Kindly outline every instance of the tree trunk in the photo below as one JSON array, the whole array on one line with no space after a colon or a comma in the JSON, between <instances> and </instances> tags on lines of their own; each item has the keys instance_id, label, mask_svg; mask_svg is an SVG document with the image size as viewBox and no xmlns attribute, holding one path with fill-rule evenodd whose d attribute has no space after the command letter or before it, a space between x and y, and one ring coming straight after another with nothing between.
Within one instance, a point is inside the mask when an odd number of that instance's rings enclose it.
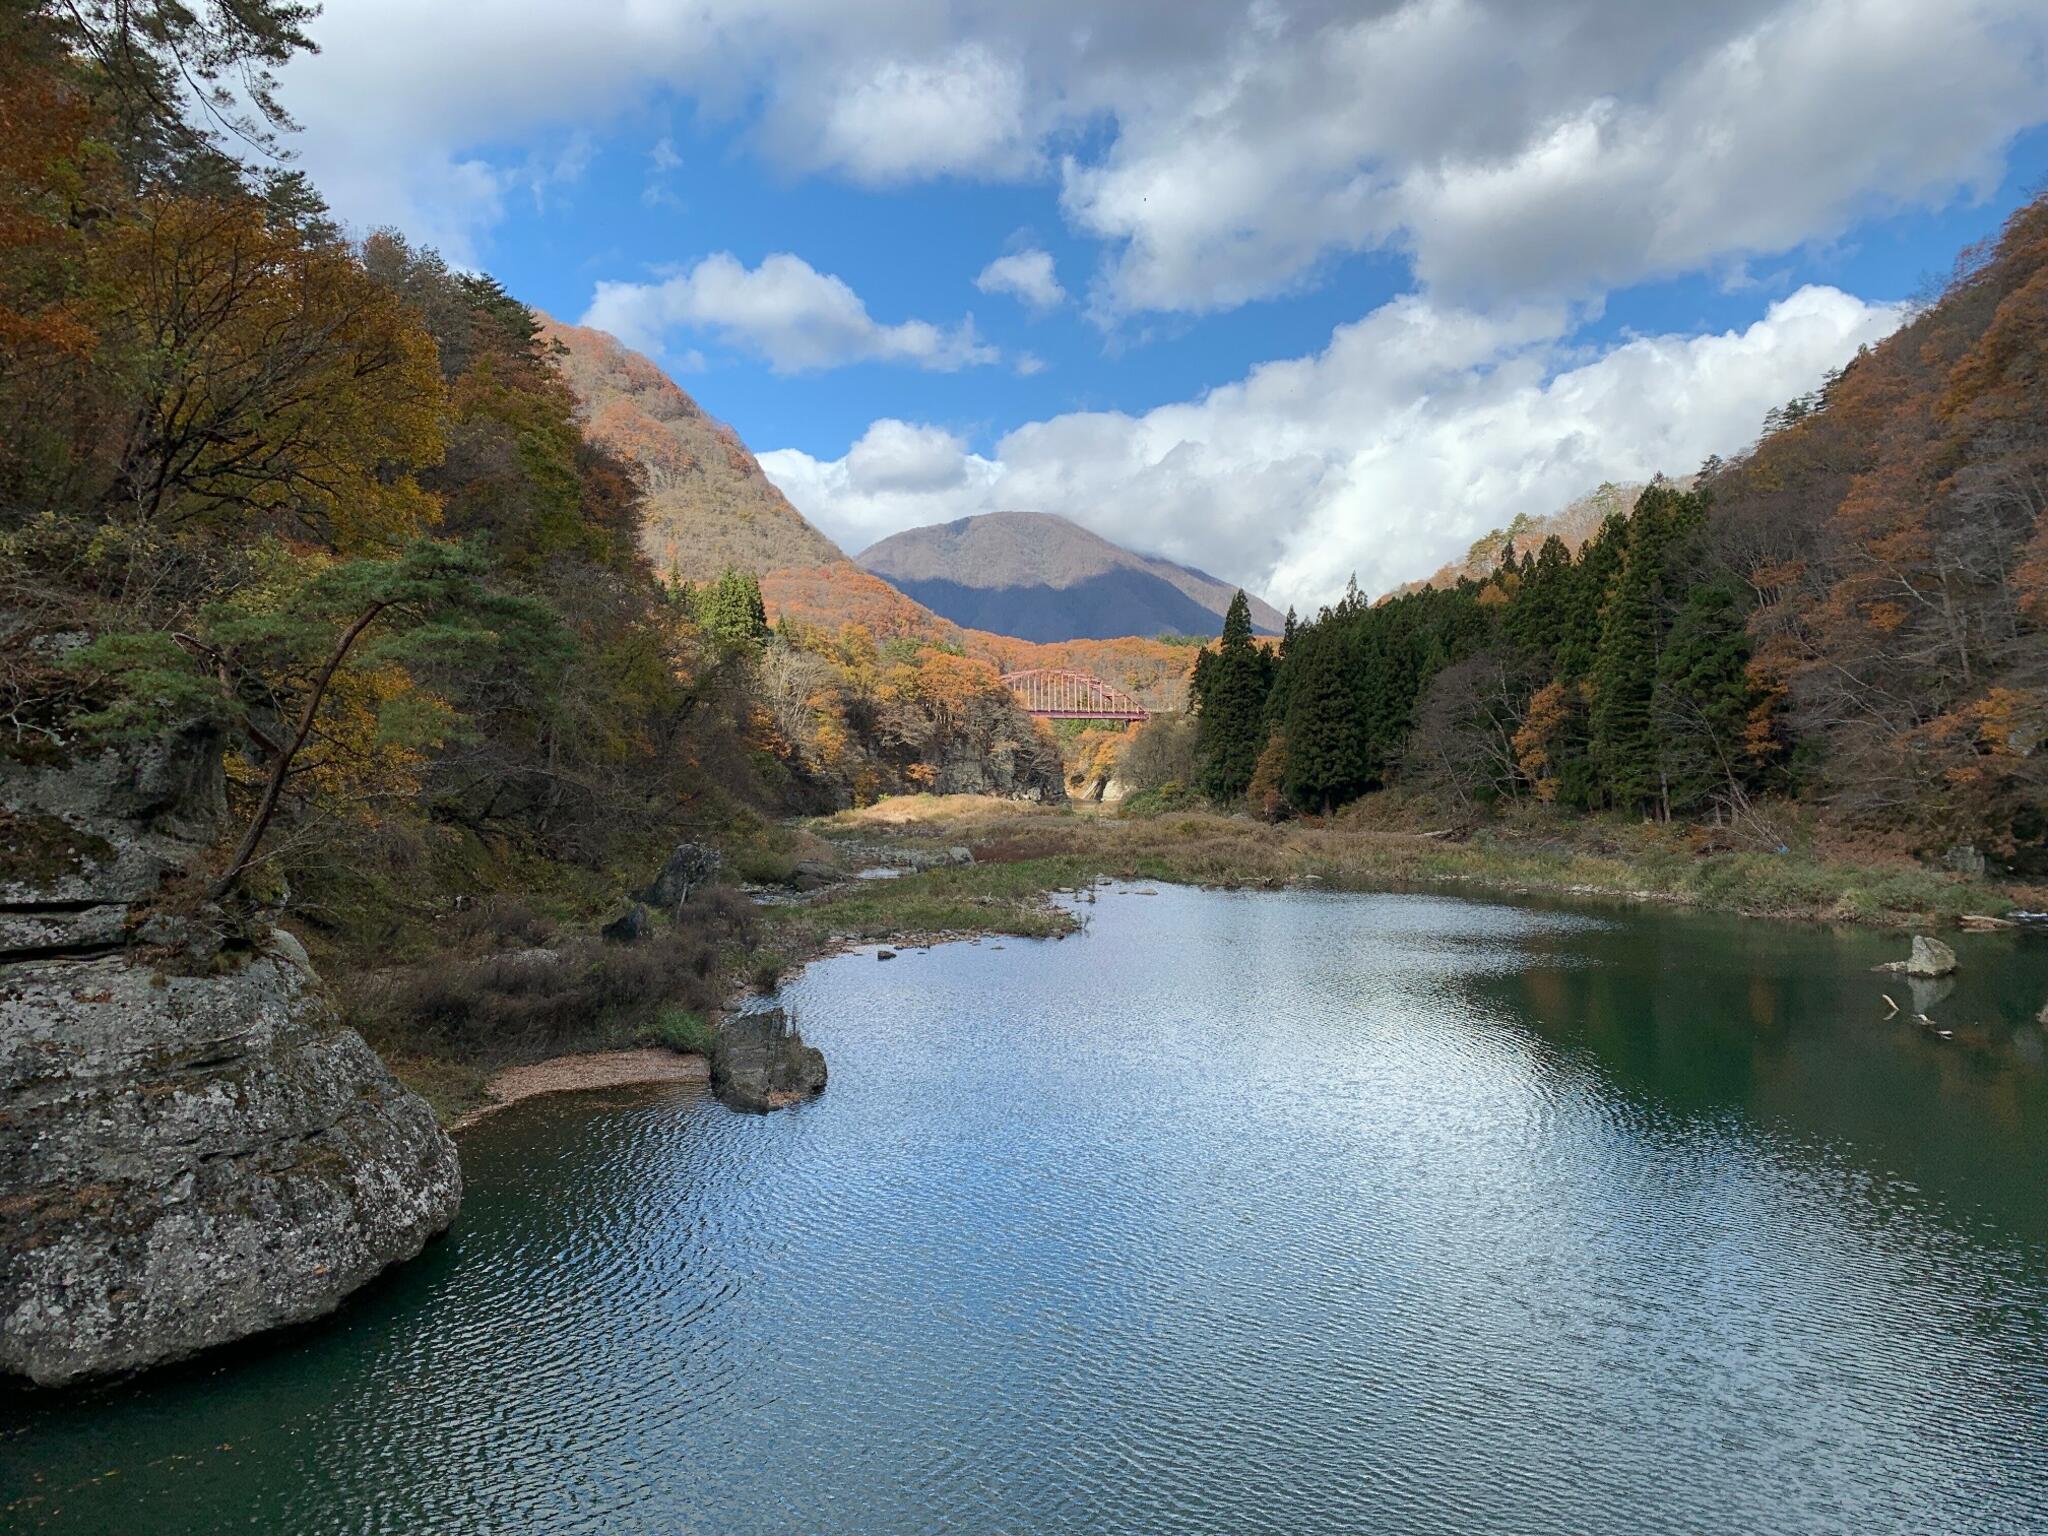
<instances>
[{"instance_id":1,"label":"tree trunk","mask_svg":"<svg viewBox=\"0 0 2048 1536\"><path fill-rule=\"evenodd\" d=\"M373 603L344 631L314 681L292 737L274 757L273 766L256 811L225 871L209 887L210 899L219 900L231 890L249 864L275 812L294 759L310 735L325 694L333 678L360 634L391 604L385 600Z\"/></svg>"}]
</instances>

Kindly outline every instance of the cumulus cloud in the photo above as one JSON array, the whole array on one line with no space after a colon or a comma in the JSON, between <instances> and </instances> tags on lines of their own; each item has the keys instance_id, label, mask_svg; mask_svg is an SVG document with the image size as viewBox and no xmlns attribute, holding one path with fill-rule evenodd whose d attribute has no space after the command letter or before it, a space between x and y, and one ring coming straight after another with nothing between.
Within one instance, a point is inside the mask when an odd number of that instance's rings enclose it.
<instances>
[{"instance_id":1,"label":"cumulus cloud","mask_svg":"<svg viewBox=\"0 0 2048 1536\"><path fill-rule=\"evenodd\" d=\"M581 323L611 332L635 347L658 351L673 330L709 331L728 345L761 358L777 373L799 373L866 361L894 362L943 371L998 361L998 350L977 341L970 319L948 329L917 319L888 325L876 321L853 289L837 276L821 273L797 256L778 252L750 270L729 253L717 253L655 283L600 282Z\"/></svg>"},{"instance_id":2,"label":"cumulus cloud","mask_svg":"<svg viewBox=\"0 0 2048 1536\"><path fill-rule=\"evenodd\" d=\"M851 549L904 528L1007 507L1061 512L1126 545L1199 564L1306 609L1337 596L1350 573L1375 592L1424 575L1483 533L1523 513L1546 514L1602 482L1690 472L1709 455L1746 447L1768 407L1814 386L1824 372L1897 326L1901 313L1825 287L1803 287L1746 329L1710 335L1632 337L1587 359L1569 345L1567 312L1543 305L1490 316L1408 295L1336 330L1321 353L1262 365L1231 385L1141 414L1077 412L1018 427L982 457L945 431L880 421L840 460L821 460L791 449L760 455L763 467L798 507Z\"/></svg>"},{"instance_id":3,"label":"cumulus cloud","mask_svg":"<svg viewBox=\"0 0 2048 1536\"><path fill-rule=\"evenodd\" d=\"M1334 255L1384 247L1408 253L1425 287L1458 301L1583 291L1828 239L1871 211L1938 201L1988 185L2014 132L2048 118L2048 7L2030 0L1728 0L1711 5L1645 5L1639 0L1136 0L1109 9L1087 0L961 10L914 0L712 0L686 9L622 0L483 0L461 7L355 0L316 23L324 53L289 66L285 97L307 124L303 162L343 215L360 224L394 222L466 259L502 213L505 187L479 147L517 145L611 118L668 91L736 121L781 166L880 185L940 176L1057 177L1066 218L1107 247L1094 301L1102 312L1216 309L1312 280Z\"/></svg>"},{"instance_id":4,"label":"cumulus cloud","mask_svg":"<svg viewBox=\"0 0 2048 1536\"><path fill-rule=\"evenodd\" d=\"M994 508L993 497L1002 466L969 451L963 439L939 427L885 418L875 421L841 458L824 462L797 450L774 450L757 456L765 472L812 521L845 549L856 552L889 533Z\"/></svg>"},{"instance_id":5,"label":"cumulus cloud","mask_svg":"<svg viewBox=\"0 0 2048 1536\"><path fill-rule=\"evenodd\" d=\"M1958 0L1936 11L1921 0L1740 0L1720 6L1650 6L1606 0L1507 7L1478 0L1419 0L1380 13L1307 25L1291 14L1270 36L1241 35L1232 58L1191 95L1120 113L1118 136L1100 160L1065 162L1062 201L1075 225L1118 246L1096 296L1106 309L1214 309L1285 289L1330 255L1390 245L1408 251L1424 285L1454 297L1584 291L1687 270L1723 255L1779 251L1838 232L1859 216L1989 185L2010 135L2048 112L2048 13L2034 0Z\"/></svg>"},{"instance_id":6,"label":"cumulus cloud","mask_svg":"<svg viewBox=\"0 0 2048 1536\"><path fill-rule=\"evenodd\" d=\"M1066 300L1066 291L1058 281L1052 256L1042 249L1028 249L995 259L985 266L975 280L976 288L985 293L1004 293L1017 298L1035 310L1048 311L1061 305Z\"/></svg>"},{"instance_id":7,"label":"cumulus cloud","mask_svg":"<svg viewBox=\"0 0 2048 1536\"><path fill-rule=\"evenodd\" d=\"M836 169L865 184L893 184L941 174L1022 175L1038 167L1039 155L1027 126L1026 83L1014 64L979 43L965 43L934 58L881 58L847 69L825 93L804 89L783 92L769 120L770 144L785 160L816 169Z\"/></svg>"}]
</instances>

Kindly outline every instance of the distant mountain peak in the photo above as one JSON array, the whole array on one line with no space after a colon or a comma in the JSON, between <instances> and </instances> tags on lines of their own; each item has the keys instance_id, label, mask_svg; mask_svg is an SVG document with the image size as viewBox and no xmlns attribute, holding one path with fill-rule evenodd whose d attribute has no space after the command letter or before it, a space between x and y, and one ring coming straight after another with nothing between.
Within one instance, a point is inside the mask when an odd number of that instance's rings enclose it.
<instances>
[{"instance_id":1,"label":"distant mountain peak","mask_svg":"<svg viewBox=\"0 0 2048 1536\"><path fill-rule=\"evenodd\" d=\"M1028 640L1050 642L1166 633L1192 635L1217 634L1236 586L1189 566L1125 549L1059 514L1009 509L908 530L883 539L856 557L857 564L956 624ZM1269 604L1249 593L1255 627L1277 634L1284 620Z\"/></svg>"}]
</instances>

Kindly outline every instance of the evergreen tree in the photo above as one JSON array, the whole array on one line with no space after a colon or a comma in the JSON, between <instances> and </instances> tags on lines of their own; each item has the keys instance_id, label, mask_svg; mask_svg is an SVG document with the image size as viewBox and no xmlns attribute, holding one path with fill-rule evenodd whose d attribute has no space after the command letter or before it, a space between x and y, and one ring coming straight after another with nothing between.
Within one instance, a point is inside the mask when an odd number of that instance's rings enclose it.
<instances>
[{"instance_id":1,"label":"evergreen tree","mask_svg":"<svg viewBox=\"0 0 2048 1536\"><path fill-rule=\"evenodd\" d=\"M1602 631L1603 615L1611 587L1618 575L1628 537L1629 520L1618 513L1608 517L1597 534L1582 547L1577 561L1573 564L1560 602L1561 618L1556 661L1558 678L1568 682L1583 678L1591 672Z\"/></svg>"},{"instance_id":2,"label":"evergreen tree","mask_svg":"<svg viewBox=\"0 0 2048 1536\"><path fill-rule=\"evenodd\" d=\"M728 652L758 650L771 635L758 582L753 574L728 565L720 576L692 595L698 624L711 639Z\"/></svg>"},{"instance_id":3,"label":"evergreen tree","mask_svg":"<svg viewBox=\"0 0 2048 1536\"><path fill-rule=\"evenodd\" d=\"M1503 631L1521 660L1540 676L1548 676L1556 667L1558 652L1566 634L1567 614L1575 579L1572 558L1563 541L1552 534L1536 552L1524 557L1520 583L1503 621Z\"/></svg>"},{"instance_id":4,"label":"evergreen tree","mask_svg":"<svg viewBox=\"0 0 2048 1536\"><path fill-rule=\"evenodd\" d=\"M1194 687L1198 719L1198 788L1212 800L1222 804L1242 799L1250 783L1260 752L1267 741L1263 713L1272 678L1272 660L1253 638L1248 601L1240 590L1229 605L1218 650L1212 659L1198 658Z\"/></svg>"},{"instance_id":5,"label":"evergreen tree","mask_svg":"<svg viewBox=\"0 0 2048 1536\"><path fill-rule=\"evenodd\" d=\"M1285 617L1281 640L1273 657L1271 686L1268 692L1264 719L1270 729L1279 729L1286 721L1296 673L1291 663L1301 628L1295 609L1291 605Z\"/></svg>"},{"instance_id":6,"label":"evergreen tree","mask_svg":"<svg viewBox=\"0 0 2048 1536\"><path fill-rule=\"evenodd\" d=\"M1750 653L1742 605L1731 582L1722 581L1693 586L1686 594L1658 660L1653 710L1670 810L1681 812L1696 809L1731 788L1740 788L1750 769L1743 736L1755 695L1746 672Z\"/></svg>"},{"instance_id":7,"label":"evergreen tree","mask_svg":"<svg viewBox=\"0 0 2048 1536\"><path fill-rule=\"evenodd\" d=\"M1670 803L1654 705L1662 640L1669 627L1666 592L1674 544L1696 523L1699 501L1662 482L1645 489L1626 525L1623 556L1601 616L1600 636L1592 667L1591 756L1605 800L1616 808L1633 810L1652 806L1668 817Z\"/></svg>"},{"instance_id":8,"label":"evergreen tree","mask_svg":"<svg viewBox=\"0 0 2048 1536\"><path fill-rule=\"evenodd\" d=\"M1365 735L1359 669L1352 649L1353 635L1326 612L1323 621L1298 633L1290 658L1290 702L1285 720L1286 756L1283 780L1288 797L1305 810L1326 813L1360 794L1366 786Z\"/></svg>"}]
</instances>

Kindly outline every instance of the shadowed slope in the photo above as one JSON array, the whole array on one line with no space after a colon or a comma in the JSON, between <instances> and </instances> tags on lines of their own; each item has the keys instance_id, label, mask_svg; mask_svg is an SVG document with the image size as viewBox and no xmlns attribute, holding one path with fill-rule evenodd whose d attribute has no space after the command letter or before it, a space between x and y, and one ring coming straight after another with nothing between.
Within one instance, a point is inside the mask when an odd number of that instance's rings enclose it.
<instances>
[{"instance_id":1,"label":"shadowed slope","mask_svg":"<svg viewBox=\"0 0 2048 1536\"><path fill-rule=\"evenodd\" d=\"M856 563L958 623L1024 639L1050 642L1161 633L1215 635L1236 587L1193 568L1128 551L1061 516L1011 510L901 532L859 554ZM1252 598L1254 625L1264 632L1278 632L1282 617L1260 599Z\"/></svg>"}]
</instances>

